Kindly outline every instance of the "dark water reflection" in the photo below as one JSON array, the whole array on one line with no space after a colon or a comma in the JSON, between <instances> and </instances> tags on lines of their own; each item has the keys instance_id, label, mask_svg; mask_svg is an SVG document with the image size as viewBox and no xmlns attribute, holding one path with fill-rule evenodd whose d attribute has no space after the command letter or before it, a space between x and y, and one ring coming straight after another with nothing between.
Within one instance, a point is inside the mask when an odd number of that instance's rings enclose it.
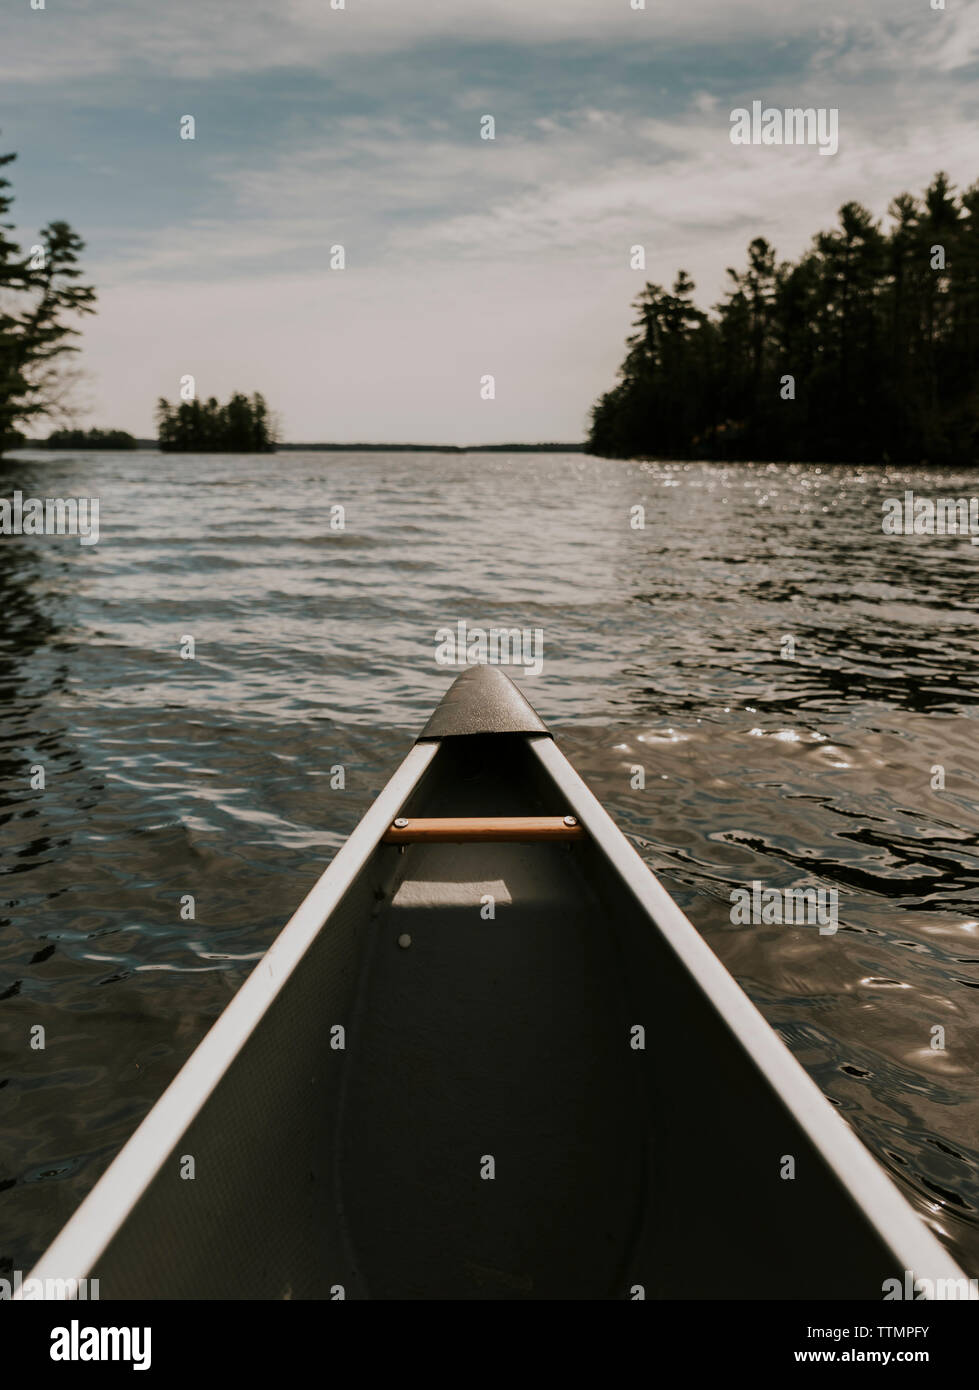
<instances>
[{"instance_id":1,"label":"dark water reflection","mask_svg":"<svg viewBox=\"0 0 979 1390\"><path fill-rule=\"evenodd\" d=\"M0 466L0 494L100 496L102 541L89 548L67 538L0 538L0 1262L26 1269L150 1106L380 789L449 679L434 663L435 629L457 621L544 629L544 673L521 682L572 758L773 1025L971 1272L979 1274L979 750L979 626L974 595L979 550L962 539L884 537L880 501L911 487L934 496L971 495L966 477L840 468L612 464L578 457L367 455L183 459L136 455L15 458ZM834 938L804 928L731 926L730 890L757 878L777 888L811 882L839 889L842 927ZM346 530L330 531L331 505L346 508ZM182 635L195 636L197 660L180 660ZM30 789L29 768L45 766L46 790ZM28 1046L35 1023L48 1031L43 1053ZM330 767L345 765L346 790L331 789ZM646 507L644 530L628 525L634 505ZM946 1051L931 1049L933 1027L946 1029ZM195 920L180 916L185 894L196 898ZM932 790L933 766L945 768L945 790Z\"/></svg>"}]
</instances>

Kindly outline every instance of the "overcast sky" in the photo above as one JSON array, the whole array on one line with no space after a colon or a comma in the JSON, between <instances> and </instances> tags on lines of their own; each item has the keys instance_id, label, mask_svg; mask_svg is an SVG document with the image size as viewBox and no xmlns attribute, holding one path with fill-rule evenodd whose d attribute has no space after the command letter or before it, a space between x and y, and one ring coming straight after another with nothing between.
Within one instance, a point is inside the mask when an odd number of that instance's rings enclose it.
<instances>
[{"instance_id":1,"label":"overcast sky","mask_svg":"<svg viewBox=\"0 0 979 1390\"><path fill-rule=\"evenodd\" d=\"M592 400L613 382L642 280L670 283L680 265L694 276L703 308L716 301L752 235L766 235L789 258L852 197L881 217L897 192L920 192L941 167L961 186L979 180L977 124L979 4L925 0L650 0L638 11L626 0L347 0L343 11L319 0L47 0L44 11L10 0L0 13L0 149L16 149L14 218L25 245L48 218L68 219L89 243L85 266L100 291L100 314L84 330L85 421L150 435L156 397L176 397L182 374L194 374L200 395L261 389L282 419L286 440L473 442L581 439ZM816 148L736 147L730 143L730 112L752 104L840 108L840 153L826 158ZM629 270L629 247L646 245L646 274ZM330 271L330 246L346 247L347 269ZM180 117L195 117L196 141L179 139ZM480 399L480 378L496 377L496 400ZM479 138L485 114L496 121L496 141Z\"/></svg>"}]
</instances>

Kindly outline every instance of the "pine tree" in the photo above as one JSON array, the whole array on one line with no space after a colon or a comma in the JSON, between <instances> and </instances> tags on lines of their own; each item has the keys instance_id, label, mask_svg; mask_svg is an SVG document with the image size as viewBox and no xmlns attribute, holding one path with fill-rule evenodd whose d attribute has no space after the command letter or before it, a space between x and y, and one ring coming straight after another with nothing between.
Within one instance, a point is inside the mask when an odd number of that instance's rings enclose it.
<instances>
[{"instance_id":1,"label":"pine tree","mask_svg":"<svg viewBox=\"0 0 979 1390\"><path fill-rule=\"evenodd\" d=\"M63 358L78 350L72 340L80 331L65 322L66 317L94 313L95 290L80 283L79 258L85 244L64 220L48 224L27 256L8 235L13 226L5 220L13 203L9 180L0 175L0 451L18 441L17 425L54 413L59 406L64 383ZM6 167L17 157L12 154L0 155L0 168Z\"/></svg>"}]
</instances>

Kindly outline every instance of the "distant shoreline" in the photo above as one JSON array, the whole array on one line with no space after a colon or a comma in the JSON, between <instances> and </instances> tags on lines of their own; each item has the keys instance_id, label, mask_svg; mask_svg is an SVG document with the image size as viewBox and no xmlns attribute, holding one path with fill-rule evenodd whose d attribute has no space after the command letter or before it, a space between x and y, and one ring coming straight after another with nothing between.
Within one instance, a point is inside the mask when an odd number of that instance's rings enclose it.
<instances>
[{"instance_id":1,"label":"distant shoreline","mask_svg":"<svg viewBox=\"0 0 979 1390\"><path fill-rule=\"evenodd\" d=\"M276 446L278 450L385 452L429 452L458 454L484 452L586 452L585 443L511 443L476 445L447 445L404 443L392 444L355 443L347 444L333 444L325 443L303 444L281 443Z\"/></svg>"},{"instance_id":2,"label":"distant shoreline","mask_svg":"<svg viewBox=\"0 0 979 1390\"><path fill-rule=\"evenodd\" d=\"M488 452L523 453L542 452L552 453L587 452L585 443L513 443L474 445L459 445L399 443L277 443L273 452L414 452L460 454ZM84 449L69 449L48 445L43 441L26 441L15 449L9 449L8 453L31 451L60 452L84 452ZM160 451L157 440L136 439L136 446L141 451L151 450ZM205 452L211 453L234 452L210 450ZM167 451L176 455L182 451ZM96 447L91 451L104 452Z\"/></svg>"}]
</instances>

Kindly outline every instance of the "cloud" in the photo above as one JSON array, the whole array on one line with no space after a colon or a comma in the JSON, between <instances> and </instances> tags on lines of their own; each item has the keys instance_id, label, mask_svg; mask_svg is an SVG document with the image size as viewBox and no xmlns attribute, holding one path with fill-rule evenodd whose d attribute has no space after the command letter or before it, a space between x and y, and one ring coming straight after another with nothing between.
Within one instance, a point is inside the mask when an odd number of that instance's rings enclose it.
<instances>
[{"instance_id":1,"label":"cloud","mask_svg":"<svg viewBox=\"0 0 979 1390\"><path fill-rule=\"evenodd\" d=\"M960 64L976 49L971 19L927 10L923 0L863 0L857 11L850 0L822 0L817 9L807 3L788 5L781 0L703 0L689 4L648 0L645 10L633 10L625 0L375 0L347 0L343 10L332 9L331 0L279 0L273 5L254 5L235 0L167 0L166 4L129 0L60 0L43 11L31 11L26 3L0 16L0 82L32 84L154 70L177 80L197 80L221 74L295 68L322 68L351 55L393 53L427 45L555 45L583 43L611 46L697 42L720 46L731 42L780 41L824 35L832 44L872 27L902 34L909 62L935 42L934 62ZM939 23L948 26L947 39L931 39Z\"/></svg>"},{"instance_id":2,"label":"cloud","mask_svg":"<svg viewBox=\"0 0 979 1390\"><path fill-rule=\"evenodd\" d=\"M749 226L777 241L787 228L792 255L800 250L799 226L811 234L831 220L839 204L854 198L882 207L900 190L921 191L941 163L965 183L974 178L974 131L967 110L935 110L928 94L922 91L920 117L910 99L904 124L896 131L887 119L878 130L877 94L844 105L841 117L841 154L827 161L808 148L732 147L728 107L694 98L673 117L640 118L592 107L553 113L542 132L535 123L494 145L477 137L449 139L438 124L423 126L393 117L335 120L304 149L291 148L264 165L227 167L213 176L222 189L223 216L184 219L133 240L126 255L98 265L100 278L112 283L182 275L194 280L234 278L250 268L268 277L287 275L300 263L313 274L326 267L332 244L343 243L352 272L397 264L405 275L430 273L433 263L449 260L482 264L575 257L584 265L612 265L638 240L671 257L703 243L721 249L718 233L740 235ZM720 270L734 253L727 245Z\"/></svg>"},{"instance_id":3,"label":"cloud","mask_svg":"<svg viewBox=\"0 0 979 1390\"><path fill-rule=\"evenodd\" d=\"M956 13L942 12L941 18L947 19L947 30L937 30L941 37L934 49L934 66L941 72L951 72L979 61L979 7L973 4Z\"/></svg>"},{"instance_id":4,"label":"cloud","mask_svg":"<svg viewBox=\"0 0 979 1390\"><path fill-rule=\"evenodd\" d=\"M818 26L814 32L815 41L811 56L812 72L830 80L850 80L880 75L893 76L896 72L935 75L957 70L975 62L979 51L979 11L976 6L938 11L930 9L925 0L918 0L911 15L900 4L886 12L874 13L874 6L862 9L858 21L837 18Z\"/></svg>"}]
</instances>

